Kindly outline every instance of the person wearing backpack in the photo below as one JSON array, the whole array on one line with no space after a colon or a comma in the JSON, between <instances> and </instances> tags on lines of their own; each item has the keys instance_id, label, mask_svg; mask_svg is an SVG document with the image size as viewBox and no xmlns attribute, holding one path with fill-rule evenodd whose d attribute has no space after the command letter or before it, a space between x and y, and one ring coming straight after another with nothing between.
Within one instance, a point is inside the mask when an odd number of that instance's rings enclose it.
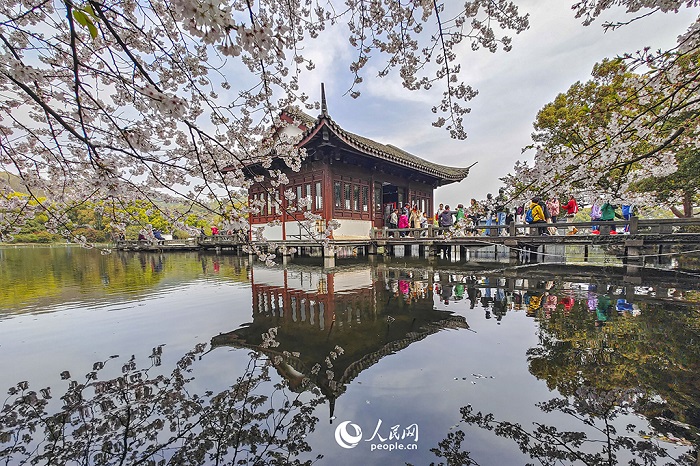
<instances>
[{"instance_id":1,"label":"person wearing backpack","mask_svg":"<svg viewBox=\"0 0 700 466\"><path fill-rule=\"evenodd\" d=\"M443 211L439 214L438 221L439 227L444 228L449 228L453 226L454 222L453 213L450 209L449 205L445 205ZM443 234L443 230L438 233Z\"/></svg>"},{"instance_id":2,"label":"person wearing backpack","mask_svg":"<svg viewBox=\"0 0 700 466\"><path fill-rule=\"evenodd\" d=\"M634 214L634 206L630 204L624 204L621 206L622 216L625 220L629 221ZM624 233L629 234L630 228L629 223L626 223L624 229Z\"/></svg>"},{"instance_id":3,"label":"person wearing backpack","mask_svg":"<svg viewBox=\"0 0 700 466\"><path fill-rule=\"evenodd\" d=\"M524 219L525 223L531 224L534 220L533 218L533 214L532 209L528 207L528 208L525 212Z\"/></svg>"},{"instance_id":4,"label":"person wearing backpack","mask_svg":"<svg viewBox=\"0 0 700 466\"><path fill-rule=\"evenodd\" d=\"M544 211L540 205L541 199L538 197L533 197L527 213L526 214L526 222L527 220L528 214L531 215L532 221L527 223L536 224L546 224L546 219ZM538 231L540 235L548 235L543 227L538 227Z\"/></svg>"}]
</instances>

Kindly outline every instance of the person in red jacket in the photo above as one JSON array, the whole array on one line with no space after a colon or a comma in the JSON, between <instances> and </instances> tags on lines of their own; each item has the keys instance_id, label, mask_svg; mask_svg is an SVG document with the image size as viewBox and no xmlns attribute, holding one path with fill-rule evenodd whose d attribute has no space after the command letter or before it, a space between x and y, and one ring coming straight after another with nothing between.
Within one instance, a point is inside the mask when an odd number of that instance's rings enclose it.
<instances>
[{"instance_id":1,"label":"person in red jacket","mask_svg":"<svg viewBox=\"0 0 700 466\"><path fill-rule=\"evenodd\" d=\"M573 195L572 195L567 203L560 206L560 210L566 211L566 220L568 224L574 222L574 217L578 210L578 205L576 200ZM567 234L575 234L578 230L574 227L572 227Z\"/></svg>"}]
</instances>

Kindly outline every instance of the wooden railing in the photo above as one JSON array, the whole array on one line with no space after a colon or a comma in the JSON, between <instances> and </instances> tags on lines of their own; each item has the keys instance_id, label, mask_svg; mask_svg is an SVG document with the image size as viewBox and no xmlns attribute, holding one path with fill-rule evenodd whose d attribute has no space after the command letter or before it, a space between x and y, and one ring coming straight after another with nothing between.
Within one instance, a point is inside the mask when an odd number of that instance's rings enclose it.
<instances>
[{"instance_id":1,"label":"wooden railing","mask_svg":"<svg viewBox=\"0 0 700 466\"><path fill-rule=\"evenodd\" d=\"M204 245L230 244L235 243L244 243L248 241L248 238L246 234L242 232L238 233L229 235L223 234L208 236L201 236L196 239L199 244Z\"/></svg>"},{"instance_id":2,"label":"wooden railing","mask_svg":"<svg viewBox=\"0 0 700 466\"><path fill-rule=\"evenodd\" d=\"M386 228L372 229L369 240L401 240L401 238L427 240L447 240L465 238L472 236L500 236L519 237L538 236L542 228L556 228L559 235L564 235L572 228L577 228L579 237L590 233L594 226L599 228L601 234L607 234L613 226L620 229L628 225L629 235L681 235L685 233L694 233L700 236L700 218L660 219L639 219L633 216L630 220L619 219L612 221L593 221L564 223L512 224L506 225L477 225L464 228L454 227L440 227L429 225L425 228L392 229ZM176 240L162 240L157 242L126 240L121 240L116 243L117 247L125 249L143 249L161 246L175 249L179 248L188 249L199 248L228 247L248 243L247 235L242 231L237 234L206 236ZM303 241L304 237L296 240Z\"/></svg>"},{"instance_id":3,"label":"wooden railing","mask_svg":"<svg viewBox=\"0 0 700 466\"><path fill-rule=\"evenodd\" d=\"M532 236L539 235L539 229L551 227L556 228L560 235L573 228L578 229L578 234L590 233L593 228L597 227L601 234L607 234L613 228L619 229L629 225L628 231L630 235L660 235L686 233L700 233L700 218L643 219L633 217L628 220L622 219L617 219L613 221L587 221L583 222L522 224L512 223L508 225L471 225L465 228L455 227L440 227L429 225L425 228L392 229L388 228L373 229L371 233L371 239L428 238L440 239L447 237L454 238L470 236Z\"/></svg>"}]
</instances>

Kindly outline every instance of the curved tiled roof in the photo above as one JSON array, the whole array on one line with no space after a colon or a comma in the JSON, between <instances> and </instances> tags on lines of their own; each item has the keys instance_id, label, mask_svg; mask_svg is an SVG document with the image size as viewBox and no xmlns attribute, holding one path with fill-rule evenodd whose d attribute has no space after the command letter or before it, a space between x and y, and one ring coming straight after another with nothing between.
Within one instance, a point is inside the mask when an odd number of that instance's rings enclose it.
<instances>
[{"instance_id":1,"label":"curved tiled roof","mask_svg":"<svg viewBox=\"0 0 700 466\"><path fill-rule=\"evenodd\" d=\"M453 182L460 181L467 176L472 165L468 167L456 167L446 166L430 162L396 147L392 145L380 143L347 131L342 128L324 112L315 119L302 111L297 107L291 107L284 111L296 121L300 121L307 129L304 131L300 145L304 145L324 126L328 127L338 138L361 153L405 167L415 170L447 182Z\"/></svg>"},{"instance_id":2,"label":"curved tiled roof","mask_svg":"<svg viewBox=\"0 0 700 466\"><path fill-rule=\"evenodd\" d=\"M318 119L311 116L302 111L299 107L295 106L288 106L282 113L288 115L302 124L308 129L315 125Z\"/></svg>"}]
</instances>

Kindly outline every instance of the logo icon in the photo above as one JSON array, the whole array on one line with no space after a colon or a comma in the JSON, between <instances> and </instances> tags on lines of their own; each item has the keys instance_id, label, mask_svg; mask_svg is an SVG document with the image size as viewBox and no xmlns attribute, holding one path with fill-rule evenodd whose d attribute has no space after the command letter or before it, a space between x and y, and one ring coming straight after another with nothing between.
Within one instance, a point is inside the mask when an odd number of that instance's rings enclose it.
<instances>
[{"instance_id":1,"label":"logo icon","mask_svg":"<svg viewBox=\"0 0 700 466\"><path fill-rule=\"evenodd\" d=\"M339 446L348 449L355 448L362 438L362 429L356 424L350 422L352 421L344 421L338 425L335 431L335 439ZM348 426L355 432L352 435L348 430Z\"/></svg>"}]
</instances>

